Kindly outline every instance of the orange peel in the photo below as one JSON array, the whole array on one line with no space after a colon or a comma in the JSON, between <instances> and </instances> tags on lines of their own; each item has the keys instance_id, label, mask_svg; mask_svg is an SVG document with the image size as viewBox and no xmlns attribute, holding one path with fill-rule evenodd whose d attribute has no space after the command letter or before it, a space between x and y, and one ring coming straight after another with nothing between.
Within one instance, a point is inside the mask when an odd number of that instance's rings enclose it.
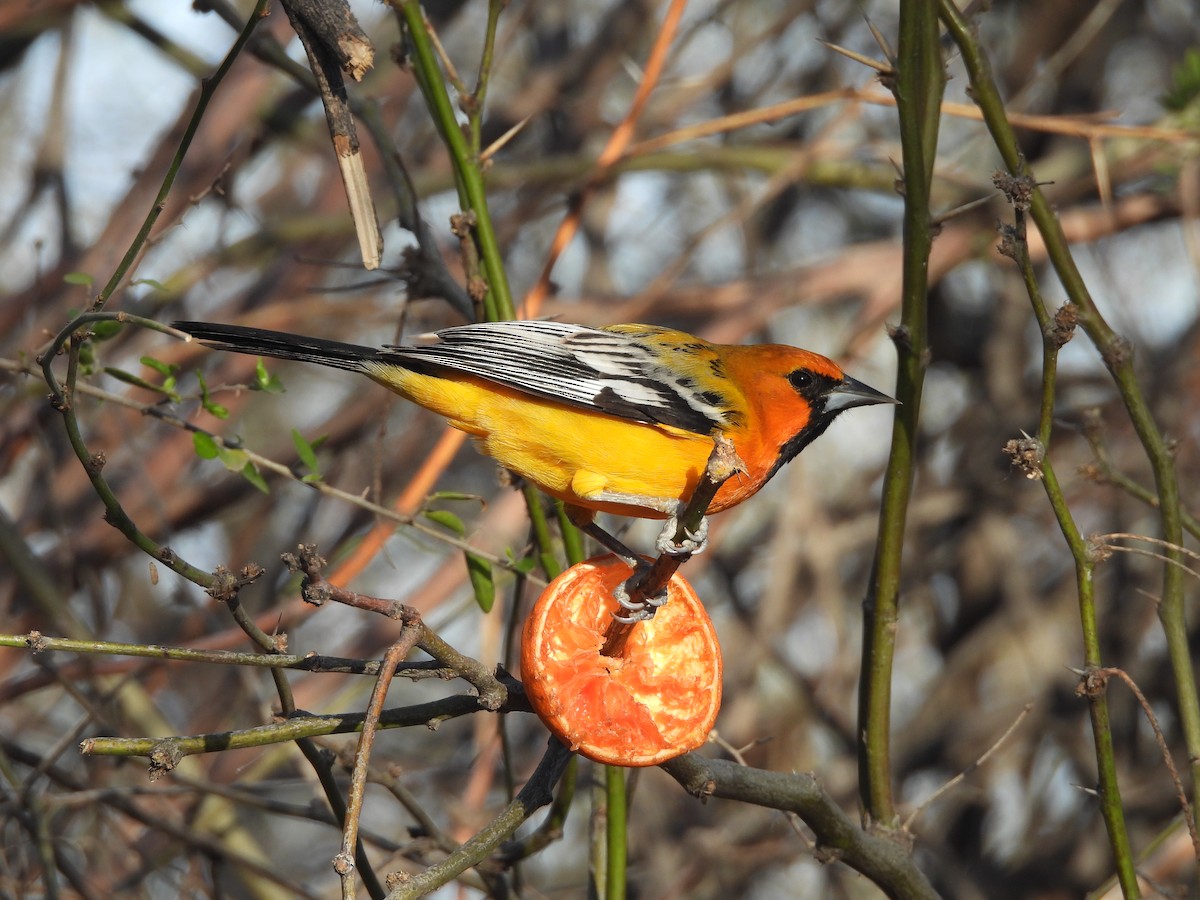
<instances>
[{"instance_id":1,"label":"orange peel","mask_svg":"<svg viewBox=\"0 0 1200 900\"><path fill-rule=\"evenodd\" d=\"M629 767L656 765L702 746L713 726L721 703L722 661L715 630L694 589L677 573L668 584L668 601L651 620L636 625L620 656L604 656L600 652L618 604L613 592L632 573L629 565L611 554L575 565L554 579L538 599L523 629L522 678L533 709L550 730L572 750L598 762Z\"/></svg>"}]
</instances>

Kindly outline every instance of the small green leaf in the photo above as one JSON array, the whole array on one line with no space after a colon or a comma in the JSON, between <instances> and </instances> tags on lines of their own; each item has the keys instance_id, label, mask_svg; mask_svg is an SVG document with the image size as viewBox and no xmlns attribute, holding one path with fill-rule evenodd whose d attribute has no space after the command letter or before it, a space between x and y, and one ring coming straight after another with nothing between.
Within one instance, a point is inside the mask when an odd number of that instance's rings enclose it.
<instances>
[{"instance_id":1,"label":"small green leaf","mask_svg":"<svg viewBox=\"0 0 1200 900\"><path fill-rule=\"evenodd\" d=\"M283 393L285 390L282 383L277 376L268 372L263 360L260 356L256 361L255 378L255 382L252 386L253 389L269 393Z\"/></svg>"},{"instance_id":2,"label":"small green leaf","mask_svg":"<svg viewBox=\"0 0 1200 900\"><path fill-rule=\"evenodd\" d=\"M63 275L63 281L68 284L75 285L86 286L90 287L94 282L93 276L83 272L70 272Z\"/></svg>"},{"instance_id":3,"label":"small green leaf","mask_svg":"<svg viewBox=\"0 0 1200 900\"><path fill-rule=\"evenodd\" d=\"M300 482L310 484L314 483L318 483L322 480L322 476L318 473L310 473L301 477Z\"/></svg>"},{"instance_id":4,"label":"small green leaf","mask_svg":"<svg viewBox=\"0 0 1200 900\"><path fill-rule=\"evenodd\" d=\"M450 491L438 491L428 495L427 502L437 501L441 500L448 501L478 501L482 499L477 495L462 492Z\"/></svg>"},{"instance_id":5,"label":"small green leaf","mask_svg":"<svg viewBox=\"0 0 1200 900\"><path fill-rule=\"evenodd\" d=\"M155 385L137 376L114 367L105 367L103 371L114 378L125 383L147 390L165 395L174 402L181 402L181 396L173 390L174 379L170 378L162 385Z\"/></svg>"},{"instance_id":6,"label":"small green leaf","mask_svg":"<svg viewBox=\"0 0 1200 900\"><path fill-rule=\"evenodd\" d=\"M220 445L209 433L193 432L193 443L196 454L205 459L219 459L223 466L230 471L239 473L263 493L269 493L269 488L265 480L253 462L249 460L248 453L243 450Z\"/></svg>"},{"instance_id":7,"label":"small green leaf","mask_svg":"<svg viewBox=\"0 0 1200 900\"><path fill-rule=\"evenodd\" d=\"M527 575L534 571L537 567L537 563L535 559L528 557L512 560L512 568L520 574Z\"/></svg>"},{"instance_id":8,"label":"small green leaf","mask_svg":"<svg viewBox=\"0 0 1200 900\"><path fill-rule=\"evenodd\" d=\"M95 323L91 326L92 336L94 340L101 341L110 339L122 330L124 323L114 320L104 320Z\"/></svg>"},{"instance_id":9,"label":"small green leaf","mask_svg":"<svg viewBox=\"0 0 1200 900\"><path fill-rule=\"evenodd\" d=\"M193 432L193 439L194 450L199 457L205 459L215 459L219 454L219 449L218 445L212 436L206 433L198 432Z\"/></svg>"},{"instance_id":10,"label":"small green leaf","mask_svg":"<svg viewBox=\"0 0 1200 900\"><path fill-rule=\"evenodd\" d=\"M511 548L505 548L505 555L512 569L521 574L527 575L536 569L537 565L536 559L529 557L518 558Z\"/></svg>"},{"instance_id":11,"label":"small green leaf","mask_svg":"<svg viewBox=\"0 0 1200 900\"><path fill-rule=\"evenodd\" d=\"M313 446L305 439L297 429L293 428L291 431L292 440L298 456L301 462L314 474L319 475L319 467Z\"/></svg>"},{"instance_id":12,"label":"small green leaf","mask_svg":"<svg viewBox=\"0 0 1200 900\"><path fill-rule=\"evenodd\" d=\"M229 415L229 410L222 405L217 403L211 399L206 382L202 374L197 371L197 376L199 383L201 394L201 405L207 412L220 419L227 419Z\"/></svg>"},{"instance_id":13,"label":"small green leaf","mask_svg":"<svg viewBox=\"0 0 1200 900\"><path fill-rule=\"evenodd\" d=\"M451 512L444 510L424 510L424 516L431 521L443 527L461 537L466 534L466 528L461 518Z\"/></svg>"},{"instance_id":14,"label":"small green leaf","mask_svg":"<svg viewBox=\"0 0 1200 900\"><path fill-rule=\"evenodd\" d=\"M269 494L269 488L264 478L252 462L247 462L240 473L253 485L265 494Z\"/></svg>"},{"instance_id":15,"label":"small green leaf","mask_svg":"<svg viewBox=\"0 0 1200 900\"><path fill-rule=\"evenodd\" d=\"M178 371L179 367L174 364L169 364L149 356L144 356L140 358L141 364L158 372L164 376L170 376Z\"/></svg>"},{"instance_id":16,"label":"small green leaf","mask_svg":"<svg viewBox=\"0 0 1200 900\"><path fill-rule=\"evenodd\" d=\"M465 552L465 556L469 578L476 601L484 613L490 612L494 604L495 596L495 585L490 562L470 552Z\"/></svg>"},{"instance_id":17,"label":"small green leaf","mask_svg":"<svg viewBox=\"0 0 1200 900\"><path fill-rule=\"evenodd\" d=\"M88 376L94 374L95 370L96 358L94 344L90 341L85 341L80 345L78 357L80 370L81 375Z\"/></svg>"},{"instance_id":18,"label":"small green leaf","mask_svg":"<svg viewBox=\"0 0 1200 900\"><path fill-rule=\"evenodd\" d=\"M1183 112L1200 94L1200 50L1189 49L1183 59L1172 71L1172 83L1168 91L1159 98L1161 105L1167 110L1173 112Z\"/></svg>"},{"instance_id":19,"label":"small green leaf","mask_svg":"<svg viewBox=\"0 0 1200 900\"><path fill-rule=\"evenodd\" d=\"M229 471L236 472L242 472L248 464L250 465L248 454L244 450L225 447L218 447L218 457L221 462Z\"/></svg>"}]
</instances>

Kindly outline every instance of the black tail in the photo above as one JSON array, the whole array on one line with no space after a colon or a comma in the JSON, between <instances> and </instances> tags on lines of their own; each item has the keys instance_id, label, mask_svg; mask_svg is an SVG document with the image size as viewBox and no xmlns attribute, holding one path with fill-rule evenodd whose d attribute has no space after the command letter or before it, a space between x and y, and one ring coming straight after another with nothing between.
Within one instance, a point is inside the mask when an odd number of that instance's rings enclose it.
<instances>
[{"instance_id":1,"label":"black tail","mask_svg":"<svg viewBox=\"0 0 1200 900\"><path fill-rule=\"evenodd\" d=\"M285 359L305 361L353 371L363 371L366 363L379 357L381 352L374 348L288 333L242 326L188 321L172 322L172 327L191 335L212 348Z\"/></svg>"}]
</instances>

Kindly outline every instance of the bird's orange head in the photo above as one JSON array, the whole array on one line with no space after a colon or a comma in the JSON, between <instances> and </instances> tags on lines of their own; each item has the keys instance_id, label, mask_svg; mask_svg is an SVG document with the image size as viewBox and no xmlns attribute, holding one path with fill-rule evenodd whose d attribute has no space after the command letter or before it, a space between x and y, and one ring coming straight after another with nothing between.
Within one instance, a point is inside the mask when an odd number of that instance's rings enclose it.
<instances>
[{"instance_id":1,"label":"bird's orange head","mask_svg":"<svg viewBox=\"0 0 1200 900\"><path fill-rule=\"evenodd\" d=\"M819 354L785 345L754 345L743 347L729 347L724 363L730 375L742 388L752 421L740 424L734 430L757 432L757 448L747 451L775 455L764 481L823 433L841 412L854 407L897 401L849 376L833 361Z\"/></svg>"}]
</instances>

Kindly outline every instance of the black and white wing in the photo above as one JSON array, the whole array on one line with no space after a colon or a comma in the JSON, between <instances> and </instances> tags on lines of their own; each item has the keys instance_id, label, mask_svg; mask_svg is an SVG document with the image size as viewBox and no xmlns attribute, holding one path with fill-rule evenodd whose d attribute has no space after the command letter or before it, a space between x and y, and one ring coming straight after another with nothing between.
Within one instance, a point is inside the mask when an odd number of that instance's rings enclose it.
<instances>
[{"instance_id":1,"label":"black and white wing","mask_svg":"<svg viewBox=\"0 0 1200 900\"><path fill-rule=\"evenodd\" d=\"M474 324L438 331L435 344L388 347L379 353L379 362L392 362L417 371L453 370L476 376L522 392L639 422L661 423L704 435L726 421L726 411L721 394L702 390L684 369L669 364L673 350L686 350L693 367L715 365L711 345L677 332L646 326L622 326L609 330L551 321L512 321Z\"/></svg>"}]
</instances>

